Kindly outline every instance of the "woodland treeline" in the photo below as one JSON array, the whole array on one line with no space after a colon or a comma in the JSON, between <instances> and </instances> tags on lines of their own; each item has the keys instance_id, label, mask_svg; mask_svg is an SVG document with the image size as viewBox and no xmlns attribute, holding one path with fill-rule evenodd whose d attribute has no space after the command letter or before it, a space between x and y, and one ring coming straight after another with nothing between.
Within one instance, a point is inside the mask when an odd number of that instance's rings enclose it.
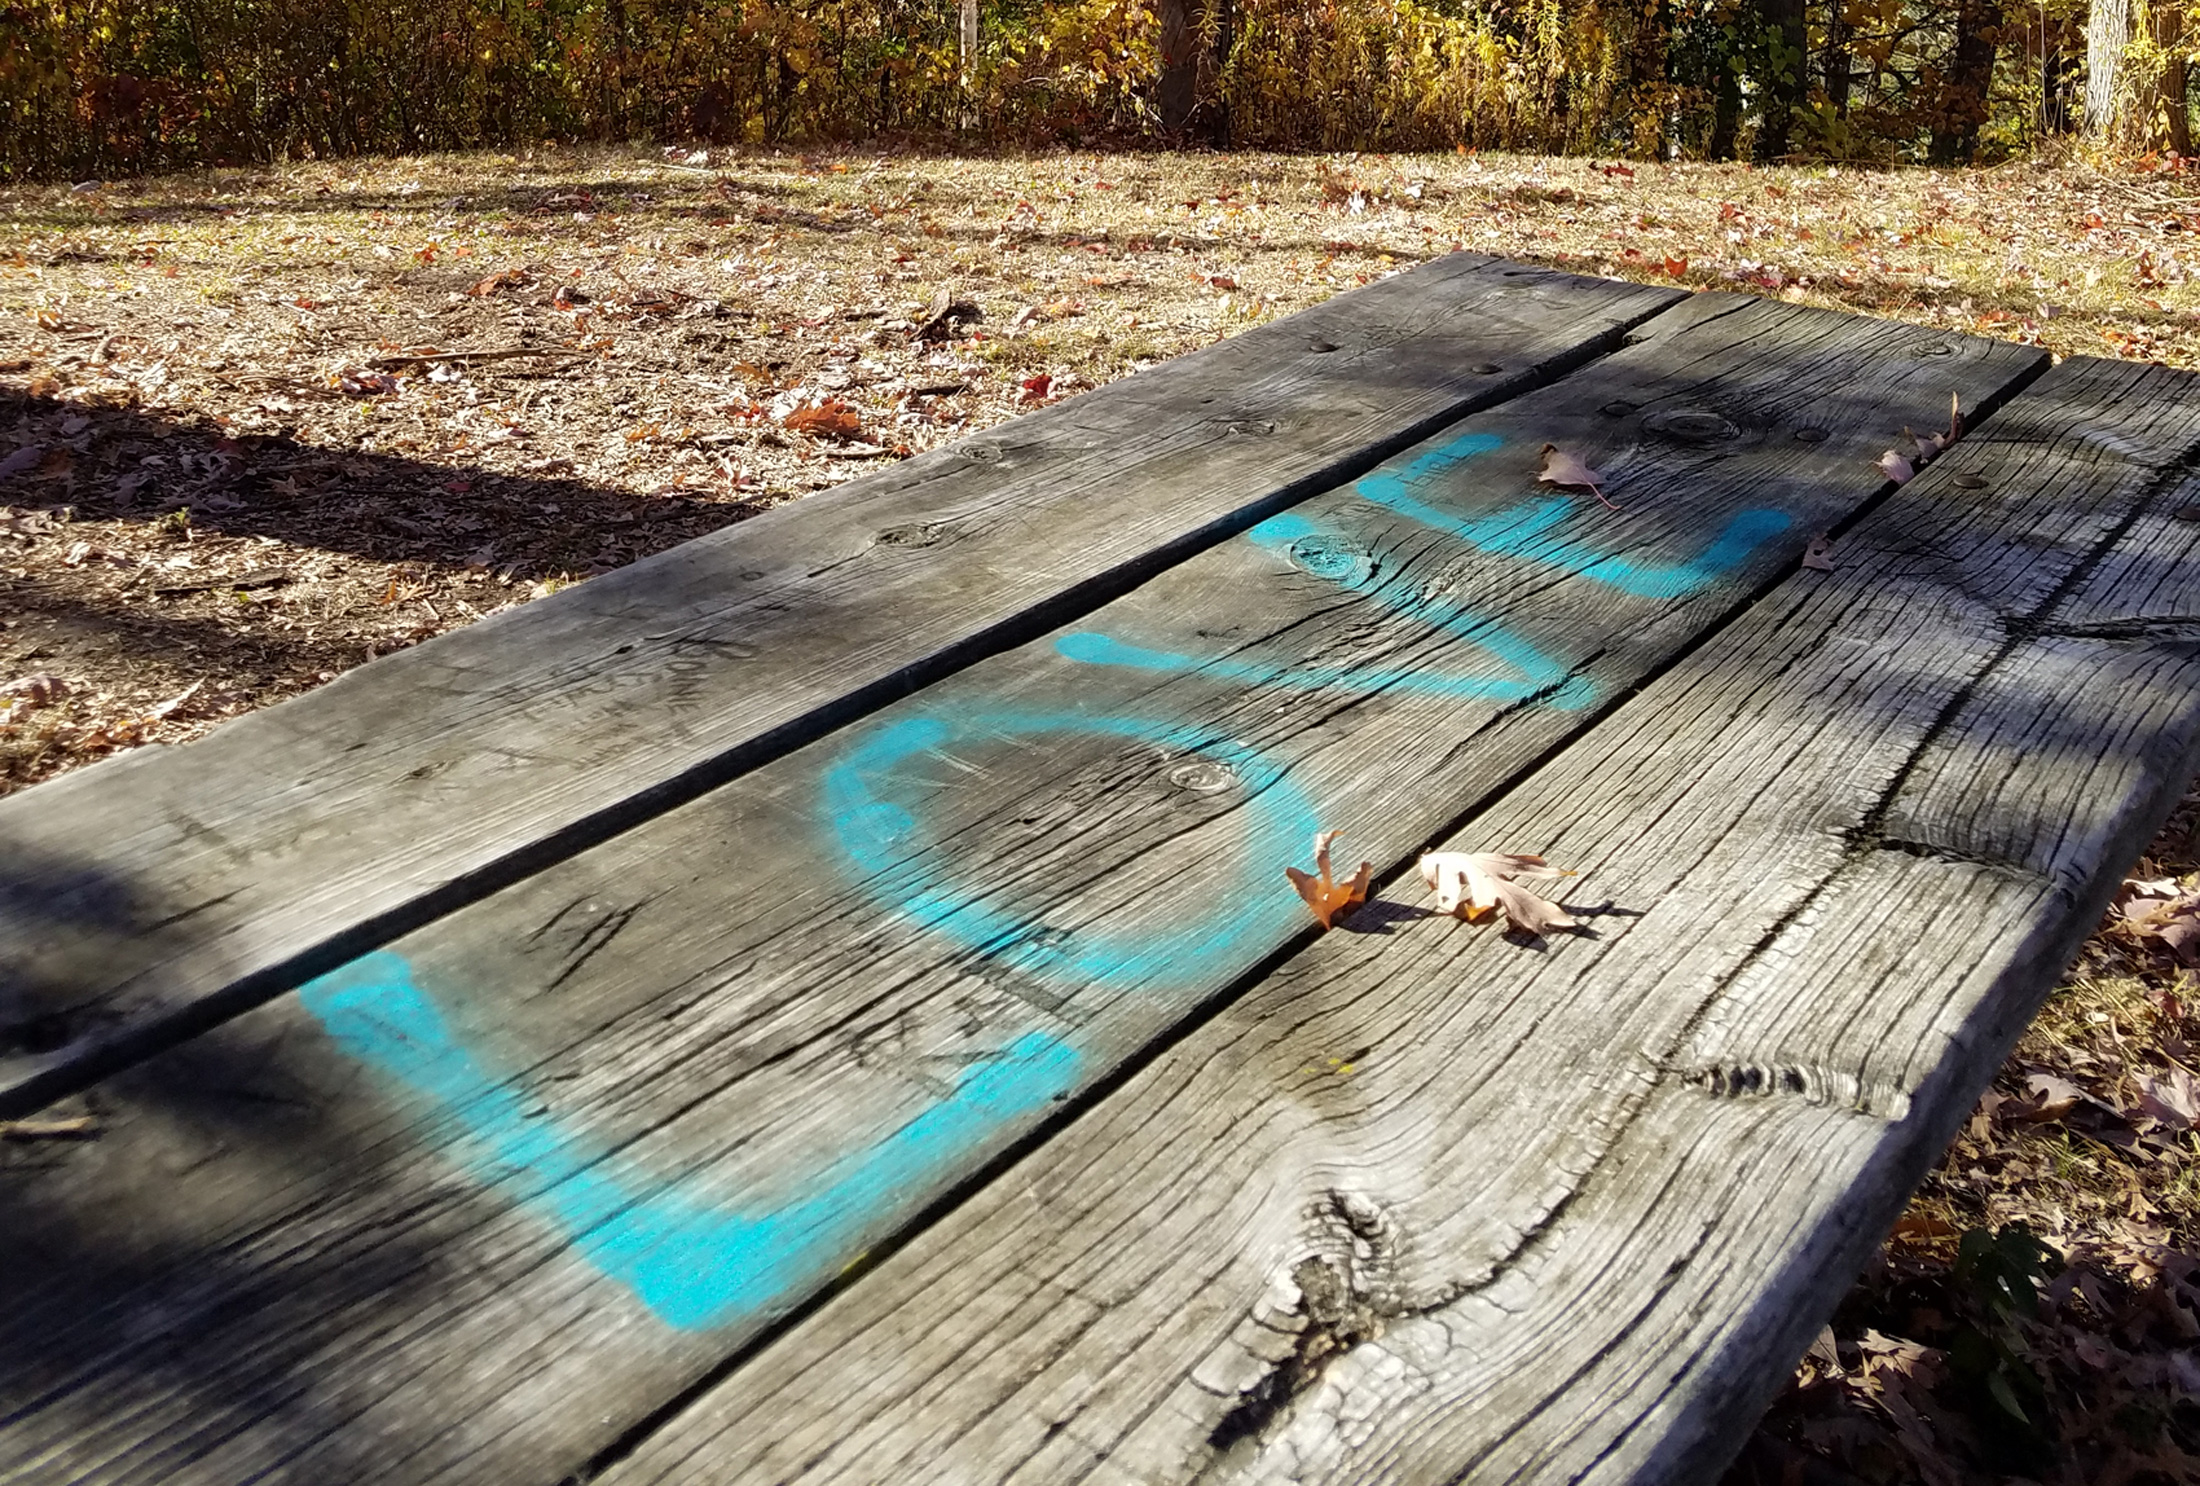
<instances>
[{"instance_id":1,"label":"woodland treeline","mask_svg":"<svg viewBox=\"0 0 2200 1486\"><path fill-rule=\"evenodd\" d=\"M1998 158L2058 135L2088 133L2124 148L2191 151L2187 73L2200 54L2199 0L1543 0L459 0L0 0L0 172L71 179L189 164L514 144L552 138L806 142L899 135L1039 143L1136 138L1292 149L1496 148L1656 157L1962 162Z\"/></svg>"}]
</instances>

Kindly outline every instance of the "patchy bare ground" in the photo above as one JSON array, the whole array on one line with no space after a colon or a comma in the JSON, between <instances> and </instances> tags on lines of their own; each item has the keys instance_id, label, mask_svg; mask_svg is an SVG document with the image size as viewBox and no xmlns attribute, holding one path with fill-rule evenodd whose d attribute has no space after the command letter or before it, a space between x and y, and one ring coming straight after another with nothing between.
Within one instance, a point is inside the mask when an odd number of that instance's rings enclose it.
<instances>
[{"instance_id":1,"label":"patchy bare ground","mask_svg":"<svg viewBox=\"0 0 2200 1486\"><path fill-rule=\"evenodd\" d=\"M1020 157L551 150L347 163L0 192L0 793L142 742L173 743L384 653L1460 246L1619 277L1757 292L2083 353L2200 366L2200 289L2190 279L2200 180L2031 162L1973 174L1606 163L1526 158L1068 154ZM2157 881L2093 943L1737 1466L1733 1482L2144 1483L2200 1480L2200 1109L2192 1085L2200 901L2158 880L2200 871L2189 804L2138 874Z\"/></svg>"}]
</instances>

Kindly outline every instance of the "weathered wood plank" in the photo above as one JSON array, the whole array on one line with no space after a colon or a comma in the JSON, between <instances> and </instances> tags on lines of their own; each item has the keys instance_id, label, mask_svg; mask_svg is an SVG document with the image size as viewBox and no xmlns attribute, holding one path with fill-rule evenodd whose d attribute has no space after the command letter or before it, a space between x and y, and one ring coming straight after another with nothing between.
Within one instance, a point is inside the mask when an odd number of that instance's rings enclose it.
<instances>
[{"instance_id":1,"label":"weathered wood plank","mask_svg":"<svg viewBox=\"0 0 2200 1486\"><path fill-rule=\"evenodd\" d=\"M1460 832L1454 849L1536 849L1595 870L1578 897L1609 900L1594 935L1530 950L1440 919L1408 921L1418 884L1375 932L1329 934L648 1437L601 1478L609 1486L655 1481L1045 1483L1712 1480L1971 1103L2200 761L2200 653L2181 626L2200 606L2200 533L2165 514L2193 503L2199 377L2116 364L2066 363L1852 533L1838 569L1786 582Z\"/></svg>"},{"instance_id":2,"label":"weathered wood plank","mask_svg":"<svg viewBox=\"0 0 2200 1486\"><path fill-rule=\"evenodd\" d=\"M302 978L987 652L1030 637L1228 531L1366 467L1467 410L1495 403L1606 347L1678 295L1457 254L1199 353L352 672L312 694L247 717L182 750L142 750L0 802L0 1108L23 1107L107 1064Z\"/></svg>"},{"instance_id":3,"label":"weathered wood plank","mask_svg":"<svg viewBox=\"0 0 2200 1486\"><path fill-rule=\"evenodd\" d=\"M1805 538L1880 489L1870 462L1893 429L1939 412L1952 386L1976 406L2038 365L2024 350L1754 301L1704 297L1651 323L1636 343L1568 381L1466 420L1382 470L1167 571L1072 629L987 662L397 943L390 954L251 1013L102 1087L108 1135L17 1183L0 1264L37 1276L38 1304L0 1318L0 1460L49 1459L66 1479L122 1479L188 1452L192 1479L345 1471L371 1438L379 1480L567 1472L1034 1126L1056 1099L1092 1082L1301 932L1306 920L1279 880L1318 816L1386 863L1409 854L1791 565ZM1534 449L1554 436L1607 468L1624 514L1534 487ZM148 1170L189 1170L190 1182L147 1190ZM1195 908L1154 883L1197 883Z\"/></svg>"}]
</instances>

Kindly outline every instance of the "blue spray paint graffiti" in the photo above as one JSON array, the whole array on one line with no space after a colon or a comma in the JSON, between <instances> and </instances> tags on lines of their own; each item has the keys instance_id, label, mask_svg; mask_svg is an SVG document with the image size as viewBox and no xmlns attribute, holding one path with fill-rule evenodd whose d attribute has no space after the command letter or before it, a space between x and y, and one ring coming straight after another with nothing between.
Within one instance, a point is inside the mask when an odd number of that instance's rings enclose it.
<instances>
[{"instance_id":1,"label":"blue spray paint graffiti","mask_svg":"<svg viewBox=\"0 0 2200 1486\"><path fill-rule=\"evenodd\" d=\"M1303 690L1342 687L1370 694L1393 690L1465 700L1515 701L1537 696L1560 710L1574 710L1593 700L1593 686L1530 641L1495 620L1477 617L1426 598L1402 574L1377 578L1372 561L1324 529L1298 515L1287 512L1264 521L1245 534L1249 540L1344 588L1372 598L1391 610L1420 617L1425 627L1475 645L1508 667L1515 676L1447 675L1417 666L1310 666L1255 662L1226 657L1204 659L1137 646L1097 632L1079 631L1056 639L1055 649L1067 658L1088 663L1164 671L1196 671L1218 679Z\"/></svg>"},{"instance_id":2,"label":"blue spray paint graffiti","mask_svg":"<svg viewBox=\"0 0 2200 1486\"><path fill-rule=\"evenodd\" d=\"M825 776L825 801L839 845L850 861L865 864L864 890L902 917L1028 973L1081 983L1178 984L1210 979L1240 958L1233 951L1251 936L1270 941L1297 918L1296 902L1262 890L1250 874L1299 851L1318 826L1313 805L1285 770L1247 746L1193 727L1108 715L995 712L949 717L923 715L896 720L872 731L846 752ZM1206 895L1215 905L1207 916L1163 927L1146 924L1128 935L1056 928L997 908L938 878L935 857L913 811L896 801L896 775L912 762L957 745L1067 732L1118 737L1171 756L1195 756L1225 766L1236 781L1247 816L1245 842L1234 855L1244 882L1210 881Z\"/></svg>"},{"instance_id":3,"label":"blue spray paint graffiti","mask_svg":"<svg viewBox=\"0 0 2200 1486\"><path fill-rule=\"evenodd\" d=\"M1245 533L1248 540L1292 560L1297 566L1482 649L1515 673L1514 677L1433 675L1425 668L1368 668L1264 664L1231 658L1203 659L1138 646L1097 632L1077 632L1056 641L1057 652L1082 662L1163 671L1193 671L1243 683L1308 689L1346 686L1372 693L1394 689L1456 698L1508 701L1537 696L1562 709L1580 708L1593 699L1593 686L1531 642L1496 621L1462 613L1430 613L1431 603L1399 575L1378 580L1368 559L1353 554L1350 545L1295 512L1271 517ZM1676 564L1639 563L1614 555L1582 555L1576 542L1554 533L1579 504L1565 497L1534 498L1478 518L1460 518L1413 493L1453 467L1503 446L1494 434L1464 434L1408 460L1401 469L1378 469L1353 487L1359 497L1495 555L1551 568L1639 597L1672 599L1698 592L1741 566L1756 549L1792 525L1786 513L1763 508L1741 511L1696 558Z\"/></svg>"},{"instance_id":4,"label":"blue spray paint graffiti","mask_svg":"<svg viewBox=\"0 0 2200 1486\"><path fill-rule=\"evenodd\" d=\"M997 1060L966 1072L951 1094L880 1143L796 1178L808 1195L760 1216L717 1211L674 1192L652 1192L554 1118L531 1114L529 1100L487 1070L455 1040L439 1009L398 954L377 951L309 983L300 991L303 1002L347 1053L406 1086L459 1127L454 1155L477 1180L500 1189L554 1224L592 1265L628 1289L665 1323L679 1329L707 1328L758 1314L797 1288L830 1276L897 1194L926 1192L989 1136L1076 1087L1081 1058L1063 1042L1037 1032L1020 1037Z\"/></svg>"},{"instance_id":5,"label":"blue spray paint graffiti","mask_svg":"<svg viewBox=\"0 0 2200 1486\"><path fill-rule=\"evenodd\" d=\"M1640 597L1674 599L1699 591L1739 567L1760 545L1790 528L1791 518L1779 509L1759 508L1739 512L1697 557L1681 564L1641 564L1612 555L1584 558L1574 556L1575 544L1552 534L1579 503L1564 496L1531 499L1479 518L1461 518L1429 503L1413 492L1435 476L1472 457L1498 449L1502 441L1489 434L1467 434L1412 459L1400 470L1378 469L1356 482L1353 490L1363 499L1455 536L1486 553L1550 567Z\"/></svg>"},{"instance_id":6,"label":"blue spray paint graffiti","mask_svg":"<svg viewBox=\"0 0 2200 1486\"><path fill-rule=\"evenodd\" d=\"M873 899L913 924L1036 977L1123 987L1210 983L1245 966L1249 947L1276 944L1300 916L1294 899L1260 890L1273 863L1293 856L1316 827L1315 808L1285 768L1246 745L1183 725L1102 714L996 712L906 715L863 733L824 774L822 795L835 839ZM1021 1036L886 1139L789 1177L799 1196L755 1212L727 1212L642 1178L527 1099L463 1048L401 955L378 951L305 985L300 998L344 1051L400 1084L454 1127L450 1153L470 1173L552 1224L592 1265L628 1289L669 1326L694 1330L754 1316L832 1274L880 1216L956 1174L972 1152L1081 1084L1084 1058L1061 1038L1036 1032ZM925 832L913 764L957 746L1067 733L1097 735L1226 767L1238 787L1228 806L1243 813L1242 888L1220 873L1201 883L1207 917L1134 935L1043 923L941 873L941 847ZM1280 514L1246 535L1309 571L1484 651L1510 676L1435 676L1409 666L1294 667L1149 649L1090 631L1059 637L1055 650L1078 663L1173 672L1194 670L1251 686L1325 687L1585 706L1591 685L1503 623L1438 606L1302 515ZM1575 503L1538 497L1475 519L1452 516L1415 492L1448 469L1500 446L1493 436L1470 433L1357 482L1359 496L1492 554L1553 567L1646 598L1682 598L1732 571L1790 522L1780 511L1743 511L1693 560L1664 566L1578 552L1555 532Z\"/></svg>"}]
</instances>

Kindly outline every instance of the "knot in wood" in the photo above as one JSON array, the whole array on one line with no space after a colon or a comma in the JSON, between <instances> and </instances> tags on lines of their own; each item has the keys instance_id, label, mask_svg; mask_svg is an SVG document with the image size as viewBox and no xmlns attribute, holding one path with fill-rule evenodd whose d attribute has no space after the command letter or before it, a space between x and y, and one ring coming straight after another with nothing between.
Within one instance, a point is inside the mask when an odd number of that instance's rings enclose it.
<instances>
[{"instance_id":1,"label":"knot in wood","mask_svg":"<svg viewBox=\"0 0 2200 1486\"><path fill-rule=\"evenodd\" d=\"M1643 425L1649 431L1679 442L1702 445L1726 441L1739 437L1740 429L1728 419L1712 411L1700 409L1679 409L1654 413L1644 418Z\"/></svg>"},{"instance_id":2,"label":"knot in wood","mask_svg":"<svg viewBox=\"0 0 2200 1486\"><path fill-rule=\"evenodd\" d=\"M1220 793L1229 790L1239 782L1236 776L1225 764L1210 760L1195 760L1179 764L1168 771L1167 778L1171 785L1191 793L1205 795Z\"/></svg>"},{"instance_id":3,"label":"knot in wood","mask_svg":"<svg viewBox=\"0 0 2200 1486\"><path fill-rule=\"evenodd\" d=\"M1372 577L1375 570L1375 560L1365 550L1346 540L1324 534L1314 534L1296 539L1287 550L1292 563L1311 575L1335 582L1364 581Z\"/></svg>"},{"instance_id":4,"label":"knot in wood","mask_svg":"<svg viewBox=\"0 0 2200 1486\"><path fill-rule=\"evenodd\" d=\"M876 539L881 544L911 547L922 547L936 544L952 529L949 523L919 523L888 528L879 532Z\"/></svg>"}]
</instances>

